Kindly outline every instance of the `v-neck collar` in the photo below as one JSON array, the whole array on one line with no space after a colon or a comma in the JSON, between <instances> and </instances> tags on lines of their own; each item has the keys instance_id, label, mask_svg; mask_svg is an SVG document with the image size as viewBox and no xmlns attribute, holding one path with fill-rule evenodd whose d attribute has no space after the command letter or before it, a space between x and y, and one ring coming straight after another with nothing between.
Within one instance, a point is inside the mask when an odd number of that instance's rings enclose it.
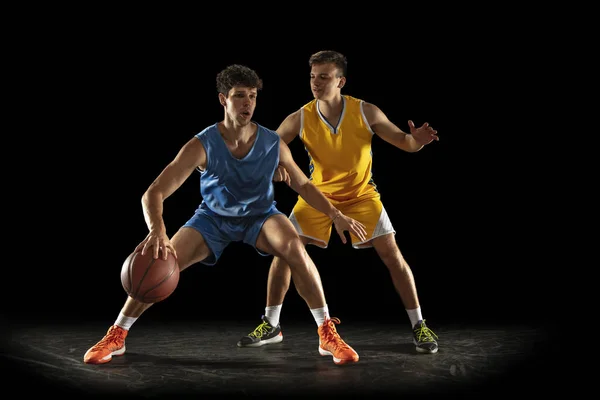
<instances>
[{"instance_id":1,"label":"v-neck collar","mask_svg":"<svg viewBox=\"0 0 600 400\"><path fill-rule=\"evenodd\" d=\"M345 115L346 109L346 101L344 96L342 96L342 111L340 117L336 126L334 127L325 117L321 112L320 109L319 104L319 100L317 100L316 105L318 115L321 120L326 124L332 134L337 134L338 132L341 124Z\"/></svg>"},{"instance_id":2,"label":"v-neck collar","mask_svg":"<svg viewBox=\"0 0 600 400\"><path fill-rule=\"evenodd\" d=\"M244 157L240 158L235 157L229 148L228 148L224 138L221 135L218 125L218 123L216 124L215 125L219 134L219 139L221 139L222 144L227 152L230 156L233 159L237 161L243 161L250 156L250 155L253 151L258 141L260 132L260 126L259 124L254 122L256 124L257 128L256 137L253 144L248 152Z\"/></svg>"}]
</instances>

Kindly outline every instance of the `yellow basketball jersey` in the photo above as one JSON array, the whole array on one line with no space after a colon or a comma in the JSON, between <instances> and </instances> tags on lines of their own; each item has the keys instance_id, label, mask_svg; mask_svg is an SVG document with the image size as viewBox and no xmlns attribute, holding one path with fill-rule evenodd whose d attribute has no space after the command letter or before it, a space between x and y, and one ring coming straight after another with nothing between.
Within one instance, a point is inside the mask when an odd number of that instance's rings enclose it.
<instances>
[{"instance_id":1,"label":"yellow basketball jersey","mask_svg":"<svg viewBox=\"0 0 600 400\"><path fill-rule=\"evenodd\" d=\"M343 95L343 109L337 126L333 126L320 112L318 99L313 100L302 107L302 123L299 135L309 156L309 176L312 182L328 198L338 201L343 201L369 194L378 195L372 176L372 156L371 145L373 132L367 122L363 112L363 101L347 95Z\"/></svg>"}]
</instances>

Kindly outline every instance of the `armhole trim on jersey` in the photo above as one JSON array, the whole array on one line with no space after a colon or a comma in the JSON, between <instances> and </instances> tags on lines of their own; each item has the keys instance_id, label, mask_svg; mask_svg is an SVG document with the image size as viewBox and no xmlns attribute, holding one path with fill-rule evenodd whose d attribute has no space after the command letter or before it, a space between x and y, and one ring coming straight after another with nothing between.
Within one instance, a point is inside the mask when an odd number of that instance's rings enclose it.
<instances>
[{"instance_id":1,"label":"armhole trim on jersey","mask_svg":"<svg viewBox=\"0 0 600 400\"><path fill-rule=\"evenodd\" d=\"M363 120L367 128L373 136L375 134L373 130L372 130L368 121L364 113L364 101L361 100L360 103L360 110L362 117Z\"/></svg>"},{"instance_id":2,"label":"armhole trim on jersey","mask_svg":"<svg viewBox=\"0 0 600 400\"><path fill-rule=\"evenodd\" d=\"M301 120L300 125L300 129L298 134L301 139L302 139L302 135L304 122L304 108L301 108L300 111L300 118Z\"/></svg>"},{"instance_id":3,"label":"armhole trim on jersey","mask_svg":"<svg viewBox=\"0 0 600 400\"><path fill-rule=\"evenodd\" d=\"M204 143L201 139L199 135L198 134L194 136L198 139L204 150L205 151L206 161L205 169L203 170L198 166L197 165L195 169L201 174L203 174L208 168L209 157L208 156L208 152Z\"/></svg>"}]
</instances>

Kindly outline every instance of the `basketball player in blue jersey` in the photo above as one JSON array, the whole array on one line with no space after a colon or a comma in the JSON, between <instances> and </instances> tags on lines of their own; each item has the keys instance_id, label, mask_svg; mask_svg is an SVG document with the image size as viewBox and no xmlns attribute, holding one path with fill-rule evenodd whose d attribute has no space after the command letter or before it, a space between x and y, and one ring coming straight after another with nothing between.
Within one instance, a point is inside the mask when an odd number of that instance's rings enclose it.
<instances>
[{"instance_id":1,"label":"basketball player in blue jersey","mask_svg":"<svg viewBox=\"0 0 600 400\"><path fill-rule=\"evenodd\" d=\"M399 149L409 152L416 152L438 138L437 133L427 122L417 129L409 120L410 133L406 133L390 121L384 113L375 105L341 93L346 81L347 60L344 55L334 51L320 51L310 57L310 85L314 99L287 117L276 131L284 142L289 143L298 135L309 155L311 182L343 213L361 222L366 228L366 239L351 234L352 246L357 249L373 247L389 270L394 286L402 301L411 323L416 351L423 353L436 353L438 349L437 336L427 327L423 318L412 271L402 255L394 238L395 231L382 203L371 173L372 165L371 141L374 134ZM238 342L239 347L256 347L275 342L281 342L283 338L279 321L284 298L290 285L291 270L285 260L280 257L274 257L269 273L267 288L267 303L262 321L256 329ZM289 217L305 245L310 244L326 249L331 233L332 223L328 218L300 197ZM293 184L294 177L288 176L283 168L279 168L274 179Z\"/></svg>"},{"instance_id":2,"label":"basketball player in blue jersey","mask_svg":"<svg viewBox=\"0 0 600 400\"><path fill-rule=\"evenodd\" d=\"M284 167L292 180L290 186L311 205L332 221L341 239L345 241L344 230L363 239L366 233L363 225L337 210L296 165L286 144L276 133L252 121L258 92L262 87L262 81L253 70L241 65L231 65L217 75L218 98L224 109L224 119L208 127L189 140L145 192L142 199L144 216L149 230L148 236L135 248L144 254L151 251L154 258L161 257L166 260L169 251L176 256L181 271L196 263L215 264L228 244L234 241L241 241L254 247L262 255L275 255L284 260L289 267L297 289L308 305L318 326L319 353L324 356L332 356L335 364L355 363L359 360L358 354L342 340L334 326L341 321L330 317L319 274L290 220L275 207L273 181L274 173L279 164ZM125 352L125 339L133 323L153 304L140 303L129 296L116 320L103 338L84 354L84 363L102 364ZM193 215L176 233L171 240L167 235L163 217L163 204L196 169L200 171L200 190L203 200Z\"/></svg>"}]
</instances>

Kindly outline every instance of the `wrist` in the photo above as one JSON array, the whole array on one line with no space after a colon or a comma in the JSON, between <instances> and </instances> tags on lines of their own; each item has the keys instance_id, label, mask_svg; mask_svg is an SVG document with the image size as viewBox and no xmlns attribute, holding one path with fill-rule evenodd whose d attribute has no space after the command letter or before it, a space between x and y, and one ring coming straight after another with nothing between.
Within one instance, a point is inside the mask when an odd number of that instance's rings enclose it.
<instances>
[{"instance_id":1,"label":"wrist","mask_svg":"<svg viewBox=\"0 0 600 400\"><path fill-rule=\"evenodd\" d=\"M332 216L330 216L332 222L335 222L339 217L343 215L340 211L336 209Z\"/></svg>"},{"instance_id":2,"label":"wrist","mask_svg":"<svg viewBox=\"0 0 600 400\"><path fill-rule=\"evenodd\" d=\"M423 147L425 145L421 143L420 142L414 135L410 134L406 135L409 137L412 142L412 146L411 147L415 149L419 149Z\"/></svg>"},{"instance_id":3,"label":"wrist","mask_svg":"<svg viewBox=\"0 0 600 400\"><path fill-rule=\"evenodd\" d=\"M159 222L150 224L149 229L150 232L160 234L166 233L166 229L165 225L163 221L161 221Z\"/></svg>"}]
</instances>

